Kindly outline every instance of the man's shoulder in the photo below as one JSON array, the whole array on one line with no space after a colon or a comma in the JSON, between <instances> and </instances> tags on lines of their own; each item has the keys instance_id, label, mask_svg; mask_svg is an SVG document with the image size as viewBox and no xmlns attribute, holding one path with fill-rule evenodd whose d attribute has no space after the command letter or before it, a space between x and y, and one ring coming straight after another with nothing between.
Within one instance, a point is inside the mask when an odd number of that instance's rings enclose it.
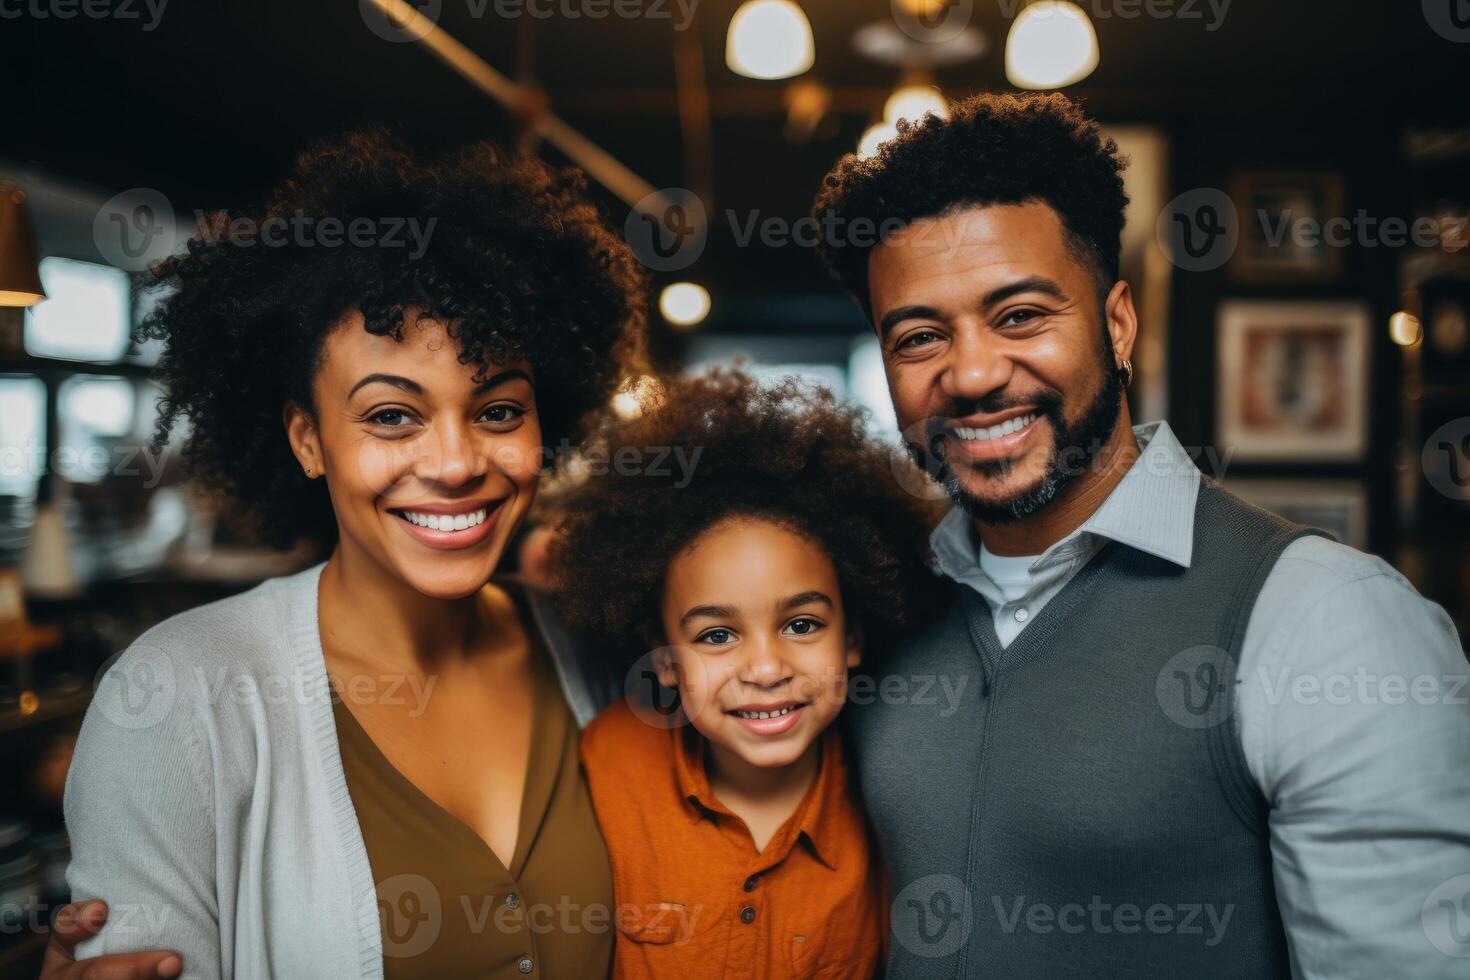
<instances>
[{"instance_id":1,"label":"man's shoulder","mask_svg":"<svg viewBox=\"0 0 1470 980\"><path fill-rule=\"evenodd\" d=\"M1293 605L1312 604L1349 585L1358 584L1362 589L1394 592L1402 590L1418 595L1405 576L1379 556L1364 552L1319 534L1311 534L1293 540L1280 554L1267 579L1262 591L1271 590L1291 599Z\"/></svg>"}]
</instances>

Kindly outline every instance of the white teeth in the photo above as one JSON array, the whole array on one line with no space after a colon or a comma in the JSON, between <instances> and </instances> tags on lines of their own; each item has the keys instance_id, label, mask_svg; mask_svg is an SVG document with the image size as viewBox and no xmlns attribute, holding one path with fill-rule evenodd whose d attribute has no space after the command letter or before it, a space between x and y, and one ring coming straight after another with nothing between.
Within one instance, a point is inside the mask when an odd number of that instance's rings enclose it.
<instances>
[{"instance_id":1,"label":"white teeth","mask_svg":"<svg viewBox=\"0 0 1470 980\"><path fill-rule=\"evenodd\" d=\"M1038 417L1034 414L1028 414L1014 418L993 426L983 428L956 426L952 431L959 438L966 441L986 441L997 439L1023 429Z\"/></svg>"},{"instance_id":2,"label":"white teeth","mask_svg":"<svg viewBox=\"0 0 1470 980\"><path fill-rule=\"evenodd\" d=\"M743 711L737 711L734 713L743 718L756 720L782 716L789 713L794 710L796 706L790 706L772 711L763 711L759 712Z\"/></svg>"},{"instance_id":3,"label":"white teeth","mask_svg":"<svg viewBox=\"0 0 1470 980\"><path fill-rule=\"evenodd\" d=\"M472 513L456 515L440 515L408 511L403 511L401 515L411 522L427 529L442 531L462 531L485 522L487 515L486 509L482 508Z\"/></svg>"}]
</instances>

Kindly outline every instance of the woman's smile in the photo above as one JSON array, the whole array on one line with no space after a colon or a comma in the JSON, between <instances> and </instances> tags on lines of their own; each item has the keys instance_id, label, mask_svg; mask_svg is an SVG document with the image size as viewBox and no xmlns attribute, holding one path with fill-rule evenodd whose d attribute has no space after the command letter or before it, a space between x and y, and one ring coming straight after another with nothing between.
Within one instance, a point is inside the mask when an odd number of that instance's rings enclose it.
<instances>
[{"instance_id":1,"label":"woman's smile","mask_svg":"<svg viewBox=\"0 0 1470 980\"><path fill-rule=\"evenodd\" d=\"M406 533L423 545L436 549L455 550L473 547L485 541L494 530L499 515L507 498L491 502L467 502L439 504L424 504L411 507L392 507L388 512L400 521Z\"/></svg>"}]
</instances>

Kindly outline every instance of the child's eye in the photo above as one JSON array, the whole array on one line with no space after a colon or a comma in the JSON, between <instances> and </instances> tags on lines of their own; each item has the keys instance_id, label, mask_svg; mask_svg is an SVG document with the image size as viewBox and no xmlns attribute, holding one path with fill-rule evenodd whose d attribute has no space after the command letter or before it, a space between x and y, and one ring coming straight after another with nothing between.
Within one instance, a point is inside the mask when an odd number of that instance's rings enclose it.
<instances>
[{"instance_id":1,"label":"child's eye","mask_svg":"<svg viewBox=\"0 0 1470 980\"><path fill-rule=\"evenodd\" d=\"M816 620L808 617L801 617L791 621L785 626L785 631L798 636L810 635L821 628L823 624Z\"/></svg>"},{"instance_id":2,"label":"child's eye","mask_svg":"<svg viewBox=\"0 0 1470 980\"><path fill-rule=\"evenodd\" d=\"M701 634L696 638L696 642L707 643L713 645L726 645L736 639L733 631L723 628L713 628Z\"/></svg>"}]
</instances>

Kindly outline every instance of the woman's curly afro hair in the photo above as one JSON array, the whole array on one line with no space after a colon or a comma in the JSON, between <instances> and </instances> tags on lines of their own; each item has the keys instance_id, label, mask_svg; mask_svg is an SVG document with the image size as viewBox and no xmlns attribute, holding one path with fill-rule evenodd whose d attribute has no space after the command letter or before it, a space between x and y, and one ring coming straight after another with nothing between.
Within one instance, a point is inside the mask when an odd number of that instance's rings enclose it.
<instances>
[{"instance_id":1,"label":"woman's curly afro hair","mask_svg":"<svg viewBox=\"0 0 1470 980\"><path fill-rule=\"evenodd\" d=\"M460 360L482 374L493 364L523 358L533 367L544 442L553 447L574 434L581 415L606 401L626 368L641 357L644 278L628 246L604 227L578 173L551 169L533 159L507 157L488 143L427 163L382 131L367 131L313 147L298 158L292 174L260 209L212 214L185 252L155 265L145 286L160 289L163 300L137 330L137 340L158 339L165 345L158 373L165 390L157 438L161 443L181 418L191 425L184 460L205 486L235 498L272 544L336 535L326 487L303 476L283 432L282 411L288 402L312 409L312 383L328 333L353 309L362 312L366 331L402 340L405 325L421 315L445 323L460 347Z\"/></svg>"},{"instance_id":2,"label":"woman's curly afro hair","mask_svg":"<svg viewBox=\"0 0 1470 980\"><path fill-rule=\"evenodd\" d=\"M910 620L920 616L935 581L927 569L927 533L931 517L920 500L899 485L911 464L900 452L867 436L864 412L841 404L827 391L791 378L766 386L740 371L714 371L693 379L665 380L655 405L633 421L609 417L597 436L602 458L616 460L620 447L644 465L613 466L570 491L558 509L563 515L552 556L562 611L568 621L628 659L638 656L662 635L660 610L667 566L705 530L731 516L748 516L772 521L809 537L823 547L836 568L848 622L858 627L871 656L884 652ZM657 463L665 448L681 452L694 468Z\"/></svg>"},{"instance_id":3,"label":"woman's curly afro hair","mask_svg":"<svg viewBox=\"0 0 1470 980\"><path fill-rule=\"evenodd\" d=\"M814 217L835 232L821 241L819 251L831 271L867 308L869 255L874 244L873 233L885 234L918 220L940 216L964 206L1044 202L1057 212L1079 257L1089 264L1103 297L1118 278L1121 237L1127 203L1122 177L1126 165L1115 145L1072 99L1060 94L985 94L955 103L947 120L928 114L919 122L900 121L898 136L882 144L880 151L869 159L847 154L826 177L814 204ZM849 232L860 219L868 233Z\"/></svg>"}]
</instances>

